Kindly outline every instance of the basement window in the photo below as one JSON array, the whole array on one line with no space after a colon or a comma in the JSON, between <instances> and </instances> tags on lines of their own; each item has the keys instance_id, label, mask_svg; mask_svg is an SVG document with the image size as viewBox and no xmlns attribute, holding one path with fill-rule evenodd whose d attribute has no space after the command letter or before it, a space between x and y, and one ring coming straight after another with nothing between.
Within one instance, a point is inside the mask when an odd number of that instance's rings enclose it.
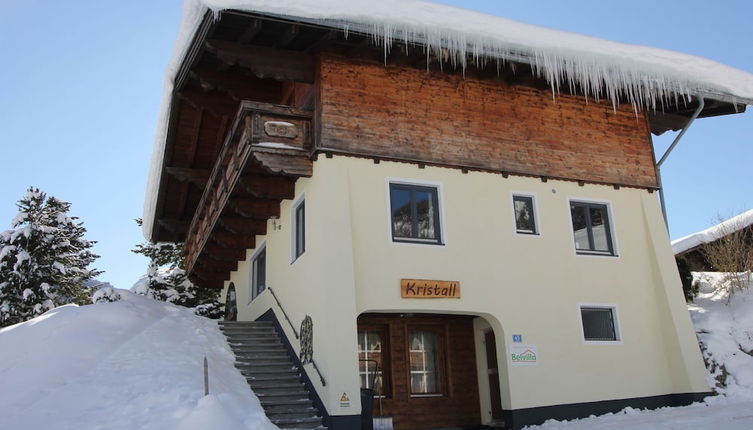
<instances>
[{"instance_id":1,"label":"basement window","mask_svg":"<svg viewBox=\"0 0 753 430\"><path fill-rule=\"evenodd\" d=\"M392 238L394 242L407 242L433 244L441 244L441 239L438 192L437 187L397 183L390 183L389 187L390 191L391 221Z\"/></svg>"},{"instance_id":2,"label":"basement window","mask_svg":"<svg viewBox=\"0 0 753 430\"><path fill-rule=\"evenodd\" d=\"M583 338L585 342L616 342L620 340L616 315L616 308L611 306L585 306L580 306L581 321L583 334Z\"/></svg>"}]
</instances>

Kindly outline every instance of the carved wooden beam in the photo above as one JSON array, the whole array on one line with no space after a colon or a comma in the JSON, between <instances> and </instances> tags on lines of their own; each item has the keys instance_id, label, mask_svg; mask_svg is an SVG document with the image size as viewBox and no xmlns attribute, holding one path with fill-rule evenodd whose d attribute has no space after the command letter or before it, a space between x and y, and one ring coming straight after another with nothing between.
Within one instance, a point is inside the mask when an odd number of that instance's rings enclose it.
<instances>
[{"instance_id":1,"label":"carved wooden beam","mask_svg":"<svg viewBox=\"0 0 753 430\"><path fill-rule=\"evenodd\" d=\"M198 266L193 269L200 269L206 272L214 272L221 275L223 274L227 274L226 279L229 279L229 272L237 270L237 261L228 261L218 260L207 255L208 254L203 254L197 262Z\"/></svg>"},{"instance_id":2,"label":"carved wooden beam","mask_svg":"<svg viewBox=\"0 0 753 430\"><path fill-rule=\"evenodd\" d=\"M261 30L263 25L263 21L259 19L254 19L247 23L245 30L238 39L238 42L242 44L248 44L252 42Z\"/></svg>"},{"instance_id":3,"label":"carved wooden beam","mask_svg":"<svg viewBox=\"0 0 753 430\"><path fill-rule=\"evenodd\" d=\"M263 220L268 219L273 216L279 217L280 213L280 205L279 201L271 200L250 199L238 198L234 198L229 200L228 204L234 209L236 213L245 217Z\"/></svg>"},{"instance_id":4,"label":"carved wooden beam","mask_svg":"<svg viewBox=\"0 0 753 430\"><path fill-rule=\"evenodd\" d=\"M198 109L209 111L217 115L223 115L232 116L237 109L238 103L233 100L229 97L221 93L186 89L178 92L178 97Z\"/></svg>"},{"instance_id":5,"label":"carved wooden beam","mask_svg":"<svg viewBox=\"0 0 753 430\"><path fill-rule=\"evenodd\" d=\"M240 261L245 259L246 254L245 249L237 248L228 248L217 245L207 244L205 247L205 251L208 255L217 260L222 261Z\"/></svg>"},{"instance_id":6,"label":"carved wooden beam","mask_svg":"<svg viewBox=\"0 0 753 430\"><path fill-rule=\"evenodd\" d=\"M254 249L256 246L255 239L255 235L244 235L235 233L228 231L214 231L210 237L211 241L225 247L230 248Z\"/></svg>"},{"instance_id":7,"label":"carved wooden beam","mask_svg":"<svg viewBox=\"0 0 753 430\"><path fill-rule=\"evenodd\" d=\"M239 185L244 192L254 197L264 199L276 199L278 200L293 199L295 195L295 183L286 177L257 175L247 175L239 179Z\"/></svg>"},{"instance_id":8,"label":"carved wooden beam","mask_svg":"<svg viewBox=\"0 0 753 430\"><path fill-rule=\"evenodd\" d=\"M275 42L274 45L277 48L284 48L291 44L300 33L300 28L296 25L290 25Z\"/></svg>"},{"instance_id":9,"label":"carved wooden beam","mask_svg":"<svg viewBox=\"0 0 753 430\"><path fill-rule=\"evenodd\" d=\"M219 71L203 67L196 67L191 72L191 77L197 80L201 84L202 88L209 90L218 90L226 92L234 99L238 101L245 100L252 100L264 102L275 103L279 102L281 88L281 84L276 81L263 80L256 77L247 75L230 70Z\"/></svg>"},{"instance_id":10,"label":"carved wooden beam","mask_svg":"<svg viewBox=\"0 0 753 430\"><path fill-rule=\"evenodd\" d=\"M166 167L166 172L170 175L174 177L179 181L184 182L189 182L194 184L203 189L207 182L210 172L208 169L199 169L175 167Z\"/></svg>"},{"instance_id":11,"label":"carved wooden beam","mask_svg":"<svg viewBox=\"0 0 753 430\"><path fill-rule=\"evenodd\" d=\"M180 234L185 234L190 226L190 220L172 219L159 218L158 221L159 225L164 228L173 233Z\"/></svg>"},{"instance_id":12,"label":"carved wooden beam","mask_svg":"<svg viewBox=\"0 0 753 430\"><path fill-rule=\"evenodd\" d=\"M217 40L209 40L205 44L208 51L227 64L240 66L249 69L257 78L269 78L282 81L295 81L313 83L315 78L313 57L306 53L258 46L244 45L232 42Z\"/></svg>"},{"instance_id":13,"label":"carved wooden beam","mask_svg":"<svg viewBox=\"0 0 753 430\"><path fill-rule=\"evenodd\" d=\"M232 233L243 235L266 235L266 220L254 219L239 217L222 216L219 220L220 225L227 230Z\"/></svg>"}]
</instances>

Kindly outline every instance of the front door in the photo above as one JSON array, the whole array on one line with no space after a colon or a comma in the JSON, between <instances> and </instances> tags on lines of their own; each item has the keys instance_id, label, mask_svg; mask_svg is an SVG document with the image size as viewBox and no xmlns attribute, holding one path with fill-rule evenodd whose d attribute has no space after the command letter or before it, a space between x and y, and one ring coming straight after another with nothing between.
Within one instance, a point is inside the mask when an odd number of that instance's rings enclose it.
<instances>
[{"instance_id":1,"label":"front door","mask_svg":"<svg viewBox=\"0 0 753 430\"><path fill-rule=\"evenodd\" d=\"M497 357L496 344L494 334L492 330L485 331L485 337L486 353L488 369L487 370L490 390L490 394L492 418L494 420L498 420L502 419L502 411Z\"/></svg>"}]
</instances>

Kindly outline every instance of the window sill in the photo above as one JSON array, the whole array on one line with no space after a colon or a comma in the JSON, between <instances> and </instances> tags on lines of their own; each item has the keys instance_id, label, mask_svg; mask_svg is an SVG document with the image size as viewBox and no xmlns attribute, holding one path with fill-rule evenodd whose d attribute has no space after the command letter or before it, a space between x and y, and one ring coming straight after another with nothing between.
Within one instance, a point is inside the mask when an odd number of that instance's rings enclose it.
<instances>
[{"instance_id":1,"label":"window sill","mask_svg":"<svg viewBox=\"0 0 753 430\"><path fill-rule=\"evenodd\" d=\"M576 255L588 256L609 257L618 257L618 255L613 253L605 252L592 251L576 250Z\"/></svg>"},{"instance_id":2,"label":"window sill","mask_svg":"<svg viewBox=\"0 0 753 430\"><path fill-rule=\"evenodd\" d=\"M431 245L440 246L444 246L445 244L444 243L430 240L410 239L399 239L393 238L392 241L393 243L408 244Z\"/></svg>"}]
</instances>

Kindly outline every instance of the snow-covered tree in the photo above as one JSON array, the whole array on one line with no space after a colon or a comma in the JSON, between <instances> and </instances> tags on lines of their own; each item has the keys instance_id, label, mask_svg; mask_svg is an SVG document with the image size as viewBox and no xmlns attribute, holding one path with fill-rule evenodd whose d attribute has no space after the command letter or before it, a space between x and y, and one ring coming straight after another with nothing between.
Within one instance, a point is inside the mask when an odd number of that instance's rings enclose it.
<instances>
[{"instance_id":1,"label":"snow-covered tree","mask_svg":"<svg viewBox=\"0 0 753 430\"><path fill-rule=\"evenodd\" d=\"M189 280L186 273L183 269L184 257L183 243L161 242L157 243L145 242L137 245L132 252L144 255L150 259L146 277L142 283L136 285L135 292L160 300L195 309L196 314L212 318L220 318L222 314L221 304L219 302L219 291L213 289L199 288ZM137 224L141 226L141 219L136 219Z\"/></svg>"},{"instance_id":2,"label":"snow-covered tree","mask_svg":"<svg viewBox=\"0 0 753 430\"><path fill-rule=\"evenodd\" d=\"M86 230L77 218L68 215L71 204L46 194L32 186L17 204L19 212L13 220L10 229L0 233L0 326L6 326L27 320L59 305L70 303L85 304L89 302L90 290L85 283L102 272L87 267L99 257L90 250L96 242L83 239Z\"/></svg>"}]
</instances>

